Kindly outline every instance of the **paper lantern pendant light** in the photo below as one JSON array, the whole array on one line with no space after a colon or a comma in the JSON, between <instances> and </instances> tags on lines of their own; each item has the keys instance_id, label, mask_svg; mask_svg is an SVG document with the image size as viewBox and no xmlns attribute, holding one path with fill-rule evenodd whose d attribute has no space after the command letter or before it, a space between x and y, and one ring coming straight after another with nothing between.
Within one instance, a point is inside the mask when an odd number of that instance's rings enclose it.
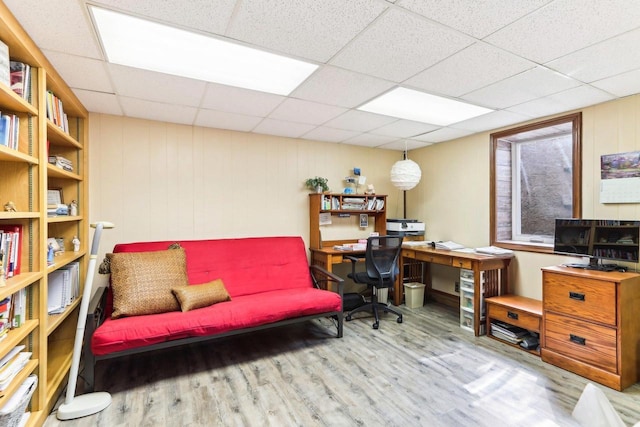
<instances>
[{"instance_id":1,"label":"paper lantern pendant light","mask_svg":"<svg viewBox=\"0 0 640 427\"><path fill-rule=\"evenodd\" d=\"M394 186L402 190L409 190L415 187L420 182L421 176L421 169L417 163L409 159L405 159L396 162L391 169L390 176L391 181Z\"/></svg>"}]
</instances>

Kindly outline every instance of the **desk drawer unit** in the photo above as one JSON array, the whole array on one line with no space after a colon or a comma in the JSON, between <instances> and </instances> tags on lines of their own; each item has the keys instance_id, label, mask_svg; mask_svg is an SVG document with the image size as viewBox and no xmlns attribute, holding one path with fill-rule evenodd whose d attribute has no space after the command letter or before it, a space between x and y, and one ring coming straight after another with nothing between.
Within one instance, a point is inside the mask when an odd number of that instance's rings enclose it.
<instances>
[{"instance_id":1,"label":"desk drawer unit","mask_svg":"<svg viewBox=\"0 0 640 427\"><path fill-rule=\"evenodd\" d=\"M544 310L576 316L588 320L614 326L616 325L616 284L551 273L547 273L543 282L544 304Z\"/></svg>"},{"instance_id":2,"label":"desk drawer unit","mask_svg":"<svg viewBox=\"0 0 640 427\"><path fill-rule=\"evenodd\" d=\"M551 313L547 313L545 320L545 330L546 348L565 355L573 359L578 360L614 373L617 372L616 328L602 326L561 315Z\"/></svg>"},{"instance_id":3,"label":"desk drawer unit","mask_svg":"<svg viewBox=\"0 0 640 427\"><path fill-rule=\"evenodd\" d=\"M543 285L543 327L541 356L543 360L617 390L622 390L640 380L640 314L640 275L635 273L603 272L564 267L547 267L542 269Z\"/></svg>"}]
</instances>

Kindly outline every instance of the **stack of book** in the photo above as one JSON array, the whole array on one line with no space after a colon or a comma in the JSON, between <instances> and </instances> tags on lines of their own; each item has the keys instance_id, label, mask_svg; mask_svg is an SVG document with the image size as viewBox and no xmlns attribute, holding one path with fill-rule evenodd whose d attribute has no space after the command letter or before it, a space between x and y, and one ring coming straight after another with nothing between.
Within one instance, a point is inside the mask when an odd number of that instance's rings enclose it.
<instances>
[{"instance_id":1,"label":"stack of book","mask_svg":"<svg viewBox=\"0 0 640 427\"><path fill-rule=\"evenodd\" d=\"M491 323L491 335L513 344L519 344L524 338L529 335L529 331L525 329L512 325L494 320Z\"/></svg>"},{"instance_id":2,"label":"stack of book","mask_svg":"<svg viewBox=\"0 0 640 427\"><path fill-rule=\"evenodd\" d=\"M73 166L72 161L68 159L58 155L50 155L48 158L48 163L65 170L71 172L73 172Z\"/></svg>"}]
</instances>

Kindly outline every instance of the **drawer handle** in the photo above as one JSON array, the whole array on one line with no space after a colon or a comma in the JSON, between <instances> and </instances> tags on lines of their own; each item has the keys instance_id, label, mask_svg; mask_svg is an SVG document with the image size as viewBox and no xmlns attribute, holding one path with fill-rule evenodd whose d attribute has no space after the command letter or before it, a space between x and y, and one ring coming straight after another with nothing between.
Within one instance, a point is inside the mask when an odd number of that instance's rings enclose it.
<instances>
[{"instance_id":1,"label":"drawer handle","mask_svg":"<svg viewBox=\"0 0 640 427\"><path fill-rule=\"evenodd\" d=\"M570 334L570 341L580 345L586 345L586 338L581 337L573 334Z\"/></svg>"},{"instance_id":2,"label":"drawer handle","mask_svg":"<svg viewBox=\"0 0 640 427\"><path fill-rule=\"evenodd\" d=\"M576 292L569 292L569 298L574 300L581 301L585 301L585 294Z\"/></svg>"},{"instance_id":3,"label":"drawer handle","mask_svg":"<svg viewBox=\"0 0 640 427\"><path fill-rule=\"evenodd\" d=\"M518 317L518 313L509 311L507 313L507 317L509 317L511 319L518 320L519 316Z\"/></svg>"}]
</instances>

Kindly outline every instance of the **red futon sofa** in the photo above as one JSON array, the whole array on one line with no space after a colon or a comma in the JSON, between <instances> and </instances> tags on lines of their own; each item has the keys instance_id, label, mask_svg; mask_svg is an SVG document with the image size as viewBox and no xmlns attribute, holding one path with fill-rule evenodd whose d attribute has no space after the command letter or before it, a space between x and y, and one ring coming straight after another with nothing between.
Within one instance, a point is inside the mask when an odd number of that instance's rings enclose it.
<instances>
[{"instance_id":1,"label":"red futon sofa","mask_svg":"<svg viewBox=\"0 0 640 427\"><path fill-rule=\"evenodd\" d=\"M335 321L338 338L343 336L343 280L318 266L309 266L304 243L300 237L264 237L254 238L129 243L116 245L111 256L111 275L110 286L92 297L87 323L84 348L85 378L88 390L93 390L95 364L99 360L166 348L324 317L332 317ZM172 246L184 252L188 285L183 290L205 289L191 287L220 280L231 299L187 311L181 311L179 302L167 312L138 315L121 314L113 319L114 307L120 294L114 280L116 276L116 257L143 257L160 262L165 253L175 252ZM142 297L150 289L143 289L142 283L146 281L146 275L155 273L139 267L135 272L126 272L125 277L134 291L131 295ZM122 276L122 268L118 267L118 277ZM152 280L145 286L159 282ZM141 289L134 289L138 282Z\"/></svg>"}]
</instances>

